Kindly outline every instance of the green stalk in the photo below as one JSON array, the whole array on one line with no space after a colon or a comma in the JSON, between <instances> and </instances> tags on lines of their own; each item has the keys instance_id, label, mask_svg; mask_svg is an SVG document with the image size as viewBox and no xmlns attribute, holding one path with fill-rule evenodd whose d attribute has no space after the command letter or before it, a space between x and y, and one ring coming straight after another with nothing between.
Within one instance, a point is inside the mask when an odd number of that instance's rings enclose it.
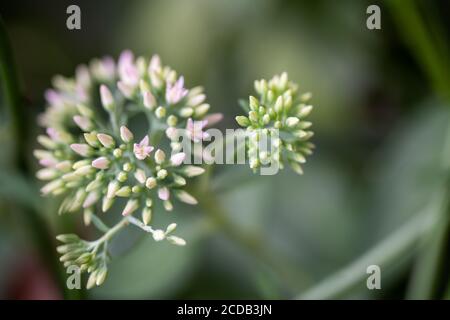
<instances>
[{"instance_id":1,"label":"green stalk","mask_svg":"<svg viewBox=\"0 0 450 320\"><path fill-rule=\"evenodd\" d=\"M3 20L0 15L0 79L5 104L9 118L14 144L15 145L13 163L16 164L18 170L25 176L30 174L30 168L28 167L27 158L28 151L27 144L29 129L26 117L27 111L24 107L12 52L9 40ZM39 213L32 209L23 206L17 210L24 214L23 220L27 224L29 232L34 243L42 258L48 267L52 275L55 275L57 284L66 297L74 297L77 293L69 291L65 284L65 277L62 269L59 263L50 233L44 219Z\"/></svg>"},{"instance_id":2,"label":"green stalk","mask_svg":"<svg viewBox=\"0 0 450 320\"><path fill-rule=\"evenodd\" d=\"M429 207L412 219L393 234L369 251L346 267L338 271L304 293L297 296L296 299L333 299L342 298L349 294L353 289L364 287L368 274L366 274L366 268L371 265L378 265L382 271L387 270L398 262L400 258L408 255L416 246L418 241L423 234L430 231L436 223L436 215L431 214L443 207L444 201L447 201L446 191L442 190L436 197Z\"/></svg>"},{"instance_id":3,"label":"green stalk","mask_svg":"<svg viewBox=\"0 0 450 320\"><path fill-rule=\"evenodd\" d=\"M392 14L395 22L400 33L403 38L430 81L435 92L446 101L450 101L450 71L450 61L448 55L448 48L437 47L446 42L441 39L441 34L434 34L427 29L418 9L415 1L390 0L385 3ZM437 26L438 22L434 22L434 30L441 30Z\"/></svg>"},{"instance_id":4,"label":"green stalk","mask_svg":"<svg viewBox=\"0 0 450 320\"><path fill-rule=\"evenodd\" d=\"M450 61L448 55L448 48L441 32L441 27L438 20L430 19L427 24L429 28L425 26L424 19L417 8L417 4L413 1L404 1L392 0L387 3L394 17L398 27L409 47L429 79L437 95L450 105ZM439 297L439 289L443 274L443 266L447 249L450 232L450 222L448 203L446 208L442 208L437 214L437 222L430 232L424 235L421 246L409 285L407 296L413 299L427 299ZM442 157L442 164L443 174L448 179L450 164L450 125L449 127Z\"/></svg>"}]
</instances>

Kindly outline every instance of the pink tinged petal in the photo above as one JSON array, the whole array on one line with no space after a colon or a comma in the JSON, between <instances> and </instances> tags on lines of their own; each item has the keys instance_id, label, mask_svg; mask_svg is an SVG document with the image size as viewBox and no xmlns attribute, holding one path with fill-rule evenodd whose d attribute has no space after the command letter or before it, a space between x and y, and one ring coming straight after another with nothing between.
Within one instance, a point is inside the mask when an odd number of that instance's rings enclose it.
<instances>
[{"instance_id":1,"label":"pink tinged petal","mask_svg":"<svg viewBox=\"0 0 450 320\"><path fill-rule=\"evenodd\" d=\"M210 137L209 133L205 132L204 131L201 138L199 139L204 140L205 140L209 138L210 138Z\"/></svg>"},{"instance_id":2,"label":"pink tinged petal","mask_svg":"<svg viewBox=\"0 0 450 320\"><path fill-rule=\"evenodd\" d=\"M124 67L124 71L122 76L122 80L128 85L133 87L137 85L139 80L139 74L138 69L133 65L131 64Z\"/></svg>"},{"instance_id":3,"label":"pink tinged petal","mask_svg":"<svg viewBox=\"0 0 450 320\"><path fill-rule=\"evenodd\" d=\"M118 83L117 81L117 86L121 92L126 98L130 98L132 97L134 92L134 88L129 85L124 83L123 81L119 81Z\"/></svg>"},{"instance_id":4,"label":"pink tinged petal","mask_svg":"<svg viewBox=\"0 0 450 320\"><path fill-rule=\"evenodd\" d=\"M158 196L161 200L165 201L169 199L170 193L168 188L167 187L163 187L163 188L158 189Z\"/></svg>"},{"instance_id":5,"label":"pink tinged petal","mask_svg":"<svg viewBox=\"0 0 450 320\"><path fill-rule=\"evenodd\" d=\"M147 146L145 148L144 146L144 151L148 156L154 149L154 147L152 146Z\"/></svg>"},{"instance_id":6,"label":"pink tinged petal","mask_svg":"<svg viewBox=\"0 0 450 320\"><path fill-rule=\"evenodd\" d=\"M58 162L56 159L52 158L44 158L39 161L40 165L44 166L45 167L51 167L55 166Z\"/></svg>"},{"instance_id":7,"label":"pink tinged petal","mask_svg":"<svg viewBox=\"0 0 450 320\"><path fill-rule=\"evenodd\" d=\"M205 138L209 138L209 135L203 132L203 128L207 123L207 121L193 121L190 117L187 122L187 128L186 128L188 136L191 140L197 143L201 141Z\"/></svg>"},{"instance_id":8,"label":"pink tinged petal","mask_svg":"<svg viewBox=\"0 0 450 320\"><path fill-rule=\"evenodd\" d=\"M71 144L70 147L73 151L82 156L86 156L89 154L90 148L87 144Z\"/></svg>"},{"instance_id":9,"label":"pink tinged petal","mask_svg":"<svg viewBox=\"0 0 450 320\"><path fill-rule=\"evenodd\" d=\"M175 104L177 103L188 94L188 90L184 89L184 79L182 75L175 83L174 85L167 83L166 94L166 98L167 102L171 104Z\"/></svg>"},{"instance_id":10,"label":"pink tinged petal","mask_svg":"<svg viewBox=\"0 0 450 320\"><path fill-rule=\"evenodd\" d=\"M151 109L155 107L156 105L156 100L152 93L148 91L144 93L143 98L143 102L145 107Z\"/></svg>"},{"instance_id":11,"label":"pink tinged petal","mask_svg":"<svg viewBox=\"0 0 450 320\"><path fill-rule=\"evenodd\" d=\"M153 55L150 61L149 68L149 72L153 72L158 71L161 69L161 61L159 56L157 55Z\"/></svg>"},{"instance_id":12,"label":"pink tinged petal","mask_svg":"<svg viewBox=\"0 0 450 320\"><path fill-rule=\"evenodd\" d=\"M101 85L100 88L100 95L102 104L105 108L110 106L113 105L114 101L113 97L111 92L106 85Z\"/></svg>"},{"instance_id":13,"label":"pink tinged petal","mask_svg":"<svg viewBox=\"0 0 450 320\"><path fill-rule=\"evenodd\" d=\"M205 117L205 121L207 121L207 126L212 126L222 121L223 117L224 117L222 113L213 113L215 114L211 114Z\"/></svg>"},{"instance_id":14,"label":"pink tinged petal","mask_svg":"<svg viewBox=\"0 0 450 320\"><path fill-rule=\"evenodd\" d=\"M174 140L177 138L178 138L178 129L173 127L169 127L168 129L167 127L165 134L166 132L166 135L169 139Z\"/></svg>"},{"instance_id":15,"label":"pink tinged petal","mask_svg":"<svg viewBox=\"0 0 450 320\"><path fill-rule=\"evenodd\" d=\"M81 86L83 88L89 87L91 84L91 79L88 67L85 65L78 65L75 72L76 74L76 79L77 85Z\"/></svg>"},{"instance_id":16,"label":"pink tinged petal","mask_svg":"<svg viewBox=\"0 0 450 320\"><path fill-rule=\"evenodd\" d=\"M176 195L179 200L183 202L188 204L195 205L198 203L197 199L190 194L182 190L181 190L177 192L176 191Z\"/></svg>"},{"instance_id":17,"label":"pink tinged petal","mask_svg":"<svg viewBox=\"0 0 450 320\"><path fill-rule=\"evenodd\" d=\"M63 104L63 100L60 94L56 91L52 89L49 89L45 91L45 98L50 105L59 106L60 106Z\"/></svg>"},{"instance_id":18,"label":"pink tinged petal","mask_svg":"<svg viewBox=\"0 0 450 320\"><path fill-rule=\"evenodd\" d=\"M145 172L141 169L137 169L134 175L136 179L139 183L143 184L145 183L147 178Z\"/></svg>"},{"instance_id":19,"label":"pink tinged petal","mask_svg":"<svg viewBox=\"0 0 450 320\"><path fill-rule=\"evenodd\" d=\"M134 56L131 50L124 50L120 55L120 56L118 60L118 64L119 72L122 72L124 68L129 65L132 64L134 57Z\"/></svg>"},{"instance_id":20,"label":"pink tinged petal","mask_svg":"<svg viewBox=\"0 0 450 320\"><path fill-rule=\"evenodd\" d=\"M90 130L91 128L91 121L87 118L79 115L75 115L73 118L74 122L85 132Z\"/></svg>"},{"instance_id":21,"label":"pink tinged petal","mask_svg":"<svg viewBox=\"0 0 450 320\"><path fill-rule=\"evenodd\" d=\"M123 211L122 210L122 215L125 216L129 215L134 212L134 211L138 209L139 205L138 201L135 199L130 199L127 203Z\"/></svg>"},{"instance_id":22,"label":"pink tinged petal","mask_svg":"<svg viewBox=\"0 0 450 320\"><path fill-rule=\"evenodd\" d=\"M105 157L100 157L92 161L92 165L94 168L101 169L107 169L109 166L110 161Z\"/></svg>"},{"instance_id":23,"label":"pink tinged petal","mask_svg":"<svg viewBox=\"0 0 450 320\"><path fill-rule=\"evenodd\" d=\"M116 68L115 63L113 58L109 56L107 56L103 58L102 59L100 63L102 76L103 75L106 79L113 79L115 75L115 70Z\"/></svg>"},{"instance_id":24,"label":"pink tinged petal","mask_svg":"<svg viewBox=\"0 0 450 320\"><path fill-rule=\"evenodd\" d=\"M189 99L188 104L191 106L196 106L200 104L206 99L206 95L202 94L199 94Z\"/></svg>"},{"instance_id":25,"label":"pink tinged petal","mask_svg":"<svg viewBox=\"0 0 450 320\"><path fill-rule=\"evenodd\" d=\"M187 128L185 128L189 131L192 131L194 127L194 124L192 118L189 118L187 121Z\"/></svg>"},{"instance_id":26,"label":"pink tinged petal","mask_svg":"<svg viewBox=\"0 0 450 320\"><path fill-rule=\"evenodd\" d=\"M139 145L142 146L148 146L149 142L149 138L147 134L145 137L144 135L144 138L140 141Z\"/></svg>"},{"instance_id":27,"label":"pink tinged petal","mask_svg":"<svg viewBox=\"0 0 450 320\"><path fill-rule=\"evenodd\" d=\"M140 142L139 144L134 144L134 146L133 150L135 155L137 159L142 160L144 160L150 153L154 148L151 146L149 146L149 137L146 135Z\"/></svg>"},{"instance_id":28,"label":"pink tinged petal","mask_svg":"<svg viewBox=\"0 0 450 320\"><path fill-rule=\"evenodd\" d=\"M173 166L177 166L181 165L184 160L185 160L186 154L182 152L172 155L170 160Z\"/></svg>"},{"instance_id":29,"label":"pink tinged petal","mask_svg":"<svg viewBox=\"0 0 450 320\"><path fill-rule=\"evenodd\" d=\"M134 137L131 131L125 126L121 126L120 129L120 135L122 140L126 143L130 142L132 141Z\"/></svg>"},{"instance_id":30,"label":"pink tinged petal","mask_svg":"<svg viewBox=\"0 0 450 320\"><path fill-rule=\"evenodd\" d=\"M82 86L77 84L76 89L76 95L79 101L83 102L87 102L88 100L88 93L86 89Z\"/></svg>"},{"instance_id":31,"label":"pink tinged petal","mask_svg":"<svg viewBox=\"0 0 450 320\"><path fill-rule=\"evenodd\" d=\"M93 205L98 201L99 197L99 193L97 191L94 191L90 192L83 203L83 208L87 208Z\"/></svg>"},{"instance_id":32,"label":"pink tinged petal","mask_svg":"<svg viewBox=\"0 0 450 320\"><path fill-rule=\"evenodd\" d=\"M114 147L115 143L113 138L109 135L101 133L97 134L97 137L100 142L103 146L107 148L111 148Z\"/></svg>"},{"instance_id":33,"label":"pink tinged petal","mask_svg":"<svg viewBox=\"0 0 450 320\"><path fill-rule=\"evenodd\" d=\"M60 138L58 133L56 129L50 127L46 129L46 131L49 137L54 141L59 141L59 137Z\"/></svg>"}]
</instances>

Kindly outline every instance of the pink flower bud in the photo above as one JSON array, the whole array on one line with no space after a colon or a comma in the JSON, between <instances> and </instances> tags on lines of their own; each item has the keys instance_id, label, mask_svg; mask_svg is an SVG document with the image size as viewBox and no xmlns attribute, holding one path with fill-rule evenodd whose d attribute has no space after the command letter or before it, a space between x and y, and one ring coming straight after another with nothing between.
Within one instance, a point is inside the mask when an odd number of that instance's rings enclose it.
<instances>
[{"instance_id":1,"label":"pink flower bud","mask_svg":"<svg viewBox=\"0 0 450 320\"><path fill-rule=\"evenodd\" d=\"M107 148L111 148L114 147L114 139L109 135L101 133L100 133L96 135L98 136L97 137L100 142L103 146Z\"/></svg>"},{"instance_id":2,"label":"pink flower bud","mask_svg":"<svg viewBox=\"0 0 450 320\"><path fill-rule=\"evenodd\" d=\"M121 126L120 129L120 135L122 140L126 143L127 143L133 140L134 137L132 132L125 126Z\"/></svg>"},{"instance_id":3,"label":"pink flower bud","mask_svg":"<svg viewBox=\"0 0 450 320\"><path fill-rule=\"evenodd\" d=\"M80 155L85 157L89 154L90 148L87 144L71 144L70 147L73 151Z\"/></svg>"},{"instance_id":4,"label":"pink flower bud","mask_svg":"<svg viewBox=\"0 0 450 320\"><path fill-rule=\"evenodd\" d=\"M161 200L165 201L169 199L170 193L167 187L163 187L159 189L158 190L158 196Z\"/></svg>"},{"instance_id":5,"label":"pink flower bud","mask_svg":"<svg viewBox=\"0 0 450 320\"><path fill-rule=\"evenodd\" d=\"M79 115L75 115L73 118L74 122L85 132L90 130L91 128L91 123L89 119L85 117Z\"/></svg>"},{"instance_id":6,"label":"pink flower bud","mask_svg":"<svg viewBox=\"0 0 450 320\"><path fill-rule=\"evenodd\" d=\"M100 94L102 105L107 109L108 109L113 105L114 101L113 97L111 92L106 85L101 85L100 88Z\"/></svg>"},{"instance_id":7,"label":"pink flower bud","mask_svg":"<svg viewBox=\"0 0 450 320\"><path fill-rule=\"evenodd\" d=\"M179 152L181 153L177 153L173 155L172 155L170 160L173 166L177 166L181 165L184 160L186 156L187 155L183 152Z\"/></svg>"},{"instance_id":8,"label":"pink flower bud","mask_svg":"<svg viewBox=\"0 0 450 320\"><path fill-rule=\"evenodd\" d=\"M92 165L94 168L101 169L107 169L109 166L110 161L105 157L100 157L92 161Z\"/></svg>"}]
</instances>

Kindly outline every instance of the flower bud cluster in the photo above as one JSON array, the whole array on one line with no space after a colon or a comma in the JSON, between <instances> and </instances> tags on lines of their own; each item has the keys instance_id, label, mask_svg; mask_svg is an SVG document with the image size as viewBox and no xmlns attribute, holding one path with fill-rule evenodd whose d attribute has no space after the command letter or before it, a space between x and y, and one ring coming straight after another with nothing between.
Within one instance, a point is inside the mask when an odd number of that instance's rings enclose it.
<instances>
[{"instance_id":1,"label":"flower bud cluster","mask_svg":"<svg viewBox=\"0 0 450 320\"><path fill-rule=\"evenodd\" d=\"M246 128L248 134L247 153L249 159L250 167L255 170L266 165L276 165L283 169L284 164L288 163L294 171L300 174L304 172L301 166L306 161L305 157L311 154L314 146L309 140L314 133L310 130L312 123L306 120L313 108L309 103L311 97L310 93L299 94L297 85L288 80L287 72L273 77L269 82L263 79L255 81L255 89L258 97L250 96L248 103L244 102L243 107L248 114L244 116L237 116L236 120L239 125ZM262 143L262 139L266 141L269 145Z\"/></svg>"}]
</instances>

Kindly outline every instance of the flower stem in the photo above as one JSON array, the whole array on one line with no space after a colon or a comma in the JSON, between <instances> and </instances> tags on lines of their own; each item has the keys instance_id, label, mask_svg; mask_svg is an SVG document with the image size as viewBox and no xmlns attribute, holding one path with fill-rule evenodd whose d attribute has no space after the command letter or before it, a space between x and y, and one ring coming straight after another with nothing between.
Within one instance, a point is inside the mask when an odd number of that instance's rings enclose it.
<instances>
[{"instance_id":1,"label":"flower stem","mask_svg":"<svg viewBox=\"0 0 450 320\"><path fill-rule=\"evenodd\" d=\"M447 200L446 190L442 190L436 196L431 205L421 212L390 236L361 257L353 262L349 265L325 279L317 285L305 292L297 296L296 299L334 299L341 298L356 288L364 288L363 284L367 277L366 270L369 265L378 265L382 271L399 262L399 258L407 256L416 245L421 236L430 231L436 223L436 215L432 214L442 208Z\"/></svg>"},{"instance_id":2,"label":"flower stem","mask_svg":"<svg viewBox=\"0 0 450 320\"><path fill-rule=\"evenodd\" d=\"M128 225L129 221L128 217L124 217L124 218L106 232L104 234L102 237L95 241L99 245L107 241L108 241L117 233L124 227Z\"/></svg>"},{"instance_id":3,"label":"flower stem","mask_svg":"<svg viewBox=\"0 0 450 320\"><path fill-rule=\"evenodd\" d=\"M92 221L96 228L100 231L104 232L104 233L108 232L110 228L95 214L92 214Z\"/></svg>"}]
</instances>

